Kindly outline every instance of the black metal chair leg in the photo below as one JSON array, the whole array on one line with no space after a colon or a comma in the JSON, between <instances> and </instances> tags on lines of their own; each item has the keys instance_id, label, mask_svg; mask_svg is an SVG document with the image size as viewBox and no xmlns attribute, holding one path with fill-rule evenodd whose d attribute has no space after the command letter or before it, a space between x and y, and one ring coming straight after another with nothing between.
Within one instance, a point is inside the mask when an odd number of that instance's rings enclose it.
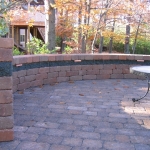
<instances>
[{"instance_id":1,"label":"black metal chair leg","mask_svg":"<svg viewBox=\"0 0 150 150\"><path fill-rule=\"evenodd\" d=\"M134 102L138 101L142 99L148 94L150 86L149 88L150 85L149 78L150 77L146 76L148 84L148 86L146 94L140 98L134 99L136 98L132 98L133 103Z\"/></svg>"}]
</instances>

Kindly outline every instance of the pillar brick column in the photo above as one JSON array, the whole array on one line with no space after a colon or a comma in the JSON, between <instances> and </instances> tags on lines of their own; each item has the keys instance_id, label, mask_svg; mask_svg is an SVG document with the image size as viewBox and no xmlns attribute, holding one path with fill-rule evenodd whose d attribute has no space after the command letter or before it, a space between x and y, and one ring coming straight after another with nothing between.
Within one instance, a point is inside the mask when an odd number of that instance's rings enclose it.
<instances>
[{"instance_id":1,"label":"pillar brick column","mask_svg":"<svg viewBox=\"0 0 150 150\"><path fill-rule=\"evenodd\" d=\"M12 53L12 48L14 44L13 39L9 38L0 38L0 142L3 141L10 141L14 139L14 135L13 126L14 125L13 120L13 100L12 89L13 85L12 78L12 62L13 58Z\"/></svg>"}]
</instances>

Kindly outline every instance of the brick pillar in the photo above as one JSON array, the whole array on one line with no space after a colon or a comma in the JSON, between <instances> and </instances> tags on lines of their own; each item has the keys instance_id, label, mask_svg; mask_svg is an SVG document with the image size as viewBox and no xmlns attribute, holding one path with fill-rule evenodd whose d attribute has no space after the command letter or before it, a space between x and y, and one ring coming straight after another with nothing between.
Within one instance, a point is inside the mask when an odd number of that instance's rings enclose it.
<instances>
[{"instance_id":1,"label":"brick pillar","mask_svg":"<svg viewBox=\"0 0 150 150\"><path fill-rule=\"evenodd\" d=\"M12 53L12 48L14 44L13 39L7 38L0 38L0 142L3 141L8 141L13 140L14 136L13 127L13 100L12 89L13 85L12 78L12 62L13 58Z\"/></svg>"}]
</instances>

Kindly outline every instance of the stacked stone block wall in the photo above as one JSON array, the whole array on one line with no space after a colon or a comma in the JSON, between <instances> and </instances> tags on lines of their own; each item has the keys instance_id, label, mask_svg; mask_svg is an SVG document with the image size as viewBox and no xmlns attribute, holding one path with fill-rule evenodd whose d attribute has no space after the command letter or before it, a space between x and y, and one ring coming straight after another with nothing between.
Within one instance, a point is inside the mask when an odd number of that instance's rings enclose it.
<instances>
[{"instance_id":1,"label":"stacked stone block wall","mask_svg":"<svg viewBox=\"0 0 150 150\"><path fill-rule=\"evenodd\" d=\"M13 140L14 135L13 128L13 101L12 86L13 88L12 81L12 59L13 59L12 55L13 39L6 39L0 38L0 142L3 141L8 141Z\"/></svg>"},{"instance_id":2,"label":"stacked stone block wall","mask_svg":"<svg viewBox=\"0 0 150 150\"><path fill-rule=\"evenodd\" d=\"M130 73L130 67L138 65L150 65L150 61L148 56L144 55L139 55L105 54L76 54L68 55L62 54L58 54L56 55L36 55L14 56L13 59L13 92L15 92L19 90L23 90L30 87L40 86L44 84L49 84L53 85L53 84L61 82L65 82L79 80L90 80L95 79L93 80L106 79L124 79L139 78L139 77L135 75Z\"/></svg>"}]
</instances>

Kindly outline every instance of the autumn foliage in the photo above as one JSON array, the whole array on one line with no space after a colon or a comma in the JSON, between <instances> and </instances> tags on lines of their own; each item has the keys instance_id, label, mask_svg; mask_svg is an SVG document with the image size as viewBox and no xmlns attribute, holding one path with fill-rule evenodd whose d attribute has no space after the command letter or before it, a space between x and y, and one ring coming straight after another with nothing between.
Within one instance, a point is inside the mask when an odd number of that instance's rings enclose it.
<instances>
[{"instance_id":1,"label":"autumn foliage","mask_svg":"<svg viewBox=\"0 0 150 150\"><path fill-rule=\"evenodd\" d=\"M135 49L138 39L144 40L143 39L149 40L150 38L149 29L150 23L150 19L149 15L150 11L150 6L148 1L132 0L123 0L125 1L119 0L56 0L54 4L49 5L54 8L56 13L56 35L61 38L62 42L63 43L75 49L77 49L81 52L94 52L95 46L95 42L102 47L102 44L104 44L101 39L104 38L104 41L106 38L111 40L107 42L107 48L113 48L113 43L111 47L111 42L121 43L125 44L125 37L130 42L126 44L132 45L132 51L130 48L130 52L135 52ZM29 11L25 11L18 7L16 8L18 9L9 11L5 17L10 18L10 21L16 21L21 19L26 20L31 27L34 22L34 15L40 8L34 7ZM44 9L40 9L40 12L45 13L49 13L51 16L50 12L45 12ZM127 33L127 24L129 28L130 26L130 31L129 29Z\"/></svg>"}]
</instances>

